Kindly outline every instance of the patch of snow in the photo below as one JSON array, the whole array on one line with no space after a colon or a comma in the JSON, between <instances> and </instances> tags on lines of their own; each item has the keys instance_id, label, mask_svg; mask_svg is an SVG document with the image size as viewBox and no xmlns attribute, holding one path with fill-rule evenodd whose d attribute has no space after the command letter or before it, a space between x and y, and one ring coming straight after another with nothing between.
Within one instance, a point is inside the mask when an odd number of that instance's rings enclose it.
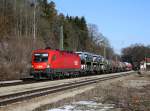
<instances>
[{"instance_id":1,"label":"patch of snow","mask_svg":"<svg viewBox=\"0 0 150 111\"><path fill-rule=\"evenodd\" d=\"M78 101L80 102L76 102L73 104L77 104L88 105L96 105L97 103L93 101Z\"/></svg>"},{"instance_id":2,"label":"patch of snow","mask_svg":"<svg viewBox=\"0 0 150 111\"><path fill-rule=\"evenodd\" d=\"M73 108L75 108L71 105L65 105L64 107L51 109L47 111L72 111Z\"/></svg>"},{"instance_id":3,"label":"patch of snow","mask_svg":"<svg viewBox=\"0 0 150 111\"><path fill-rule=\"evenodd\" d=\"M49 111L72 111L73 108L75 108L71 105L67 105L61 108L57 108L48 110Z\"/></svg>"},{"instance_id":4,"label":"patch of snow","mask_svg":"<svg viewBox=\"0 0 150 111\"><path fill-rule=\"evenodd\" d=\"M71 105L68 105L64 106L64 108L70 110L68 109L72 109L75 108Z\"/></svg>"},{"instance_id":5,"label":"patch of snow","mask_svg":"<svg viewBox=\"0 0 150 111\"><path fill-rule=\"evenodd\" d=\"M112 104L107 104L97 103L93 101L78 101L80 102L75 102L70 105L66 105L62 107L57 108L48 110L49 111L84 111L82 110L87 111L109 111L114 108L114 105Z\"/></svg>"},{"instance_id":6,"label":"patch of snow","mask_svg":"<svg viewBox=\"0 0 150 111\"><path fill-rule=\"evenodd\" d=\"M47 110L50 111L65 111L61 109L50 109L52 110Z\"/></svg>"}]
</instances>

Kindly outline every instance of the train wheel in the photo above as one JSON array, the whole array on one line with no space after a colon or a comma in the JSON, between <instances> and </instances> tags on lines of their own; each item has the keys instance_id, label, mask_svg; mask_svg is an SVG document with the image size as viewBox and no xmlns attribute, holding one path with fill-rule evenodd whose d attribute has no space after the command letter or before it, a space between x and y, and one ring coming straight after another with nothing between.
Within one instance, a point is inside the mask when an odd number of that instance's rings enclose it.
<instances>
[{"instance_id":1,"label":"train wheel","mask_svg":"<svg viewBox=\"0 0 150 111\"><path fill-rule=\"evenodd\" d=\"M62 77L63 80L65 78L65 74L63 73L61 73Z\"/></svg>"},{"instance_id":2,"label":"train wheel","mask_svg":"<svg viewBox=\"0 0 150 111\"><path fill-rule=\"evenodd\" d=\"M56 79L59 80L60 78L60 73L57 73L56 75Z\"/></svg>"},{"instance_id":3,"label":"train wheel","mask_svg":"<svg viewBox=\"0 0 150 111\"><path fill-rule=\"evenodd\" d=\"M74 72L73 74L72 72L70 75L71 78L74 78L75 76Z\"/></svg>"},{"instance_id":4,"label":"train wheel","mask_svg":"<svg viewBox=\"0 0 150 111\"><path fill-rule=\"evenodd\" d=\"M50 74L50 80L53 80L54 79L53 74Z\"/></svg>"},{"instance_id":5,"label":"train wheel","mask_svg":"<svg viewBox=\"0 0 150 111\"><path fill-rule=\"evenodd\" d=\"M75 73L76 77L79 77L79 73L77 72Z\"/></svg>"}]
</instances>

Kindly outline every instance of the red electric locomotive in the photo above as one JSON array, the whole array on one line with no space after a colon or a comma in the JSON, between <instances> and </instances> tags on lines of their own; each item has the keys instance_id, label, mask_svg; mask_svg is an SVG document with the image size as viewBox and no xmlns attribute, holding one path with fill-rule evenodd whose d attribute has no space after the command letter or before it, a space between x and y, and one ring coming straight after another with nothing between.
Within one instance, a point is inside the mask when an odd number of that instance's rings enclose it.
<instances>
[{"instance_id":1,"label":"red electric locomotive","mask_svg":"<svg viewBox=\"0 0 150 111\"><path fill-rule=\"evenodd\" d=\"M53 79L55 77L60 77L65 75L78 74L80 72L81 66L80 58L77 54L70 52L57 50L47 49L40 49L38 50L34 50L32 54L32 66L30 74L35 78L38 79L45 79L45 78L49 79Z\"/></svg>"}]
</instances>

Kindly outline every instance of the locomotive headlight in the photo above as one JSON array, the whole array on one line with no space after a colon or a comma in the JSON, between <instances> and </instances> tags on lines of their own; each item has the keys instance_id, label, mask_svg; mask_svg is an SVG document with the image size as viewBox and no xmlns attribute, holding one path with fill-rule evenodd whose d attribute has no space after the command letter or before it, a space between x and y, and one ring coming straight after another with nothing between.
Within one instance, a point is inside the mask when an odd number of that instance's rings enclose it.
<instances>
[{"instance_id":1,"label":"locomotive headlight","mask_svg":"<svg viewBox=\"0 0 150 111\"><path fill-rule=\"evenodd\" d=\"M47 64L47 68L50 68L50 66L51 65Z\"/></svg>"},{"instance_id":2,"label":"locomotive headlight","mask_svg":"<svg viewBox=\"0 0 150 111\"><path fill-rule=\"evenodd\" d=\"M35 67L33 66L32 64L31 68Z\"/></svg>"}]
</instances>

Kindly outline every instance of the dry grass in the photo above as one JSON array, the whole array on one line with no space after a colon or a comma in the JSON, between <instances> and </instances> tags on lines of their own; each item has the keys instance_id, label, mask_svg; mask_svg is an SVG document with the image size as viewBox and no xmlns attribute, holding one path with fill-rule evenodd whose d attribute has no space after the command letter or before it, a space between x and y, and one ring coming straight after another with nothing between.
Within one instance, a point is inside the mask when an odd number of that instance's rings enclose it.
<instances>
[{"instance_id":1,"label":"dry grass","mask_svg":"<svg viewBox=\"0 0 150 111\"><path fill-rule=\"evenodd\" d=\"M24 74L28 74L28 70L30 66L31 57L31 53L34 47L38 48L39 47L43 47L44 45L38 39L35 44L33 48L33 41L32 39L28 37L23 37L25 38L14 38L7 40L0 41L0 80L5 80L16 79L20 79Z\"/></svg>"},{"instance_id":2,"label":"dry grass","mask_svg":"<svg viewBox=\"0 0 150 111\"><path fill-rule=\"evenodd\" d=\"M122 108L123 111L149 111L150 109L150 100L149 102L150 97L150 93L148 88L139 89L131 88L126 88L119 86L111 86L113 87L108 87L107 89L105 88L101 90L105 91L103 100L102 102L112 103L116 105L117 108ZM150 87L150 86L146 86L149 87Z\"/></svg>"}]
</instances>

